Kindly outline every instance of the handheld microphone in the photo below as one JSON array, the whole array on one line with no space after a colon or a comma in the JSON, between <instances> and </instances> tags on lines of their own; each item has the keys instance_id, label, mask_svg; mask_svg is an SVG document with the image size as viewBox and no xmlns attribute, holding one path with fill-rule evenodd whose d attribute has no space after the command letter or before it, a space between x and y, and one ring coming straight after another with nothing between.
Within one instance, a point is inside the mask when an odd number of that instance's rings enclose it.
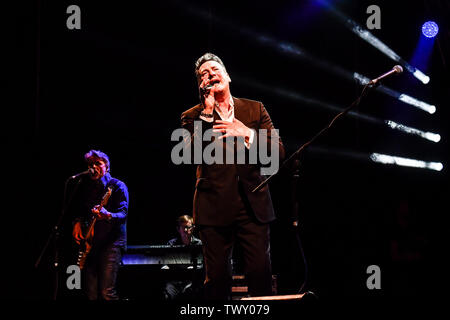
<instances>
[{"instance_id":1,"label":"handheld microphone","mask_svg":"<svg viewBox=\"0 0 450 320\"><path fill-rule=\"evenodd\" d=\"M374 85L378 83L381 80L393 74L399 74L403 72L403 68L399 65L395 65L391 70L376 78L371 80L368 84L370 85Z\"/></svg>"},{"instance_id":2,"label":"handheld microphone","mask_svg":"<svg viewBox=\"0 0 450 320\"><path fill-rule=\"evenodd\" d=\"M206 85L208 86L202 87L199 88L202 95L206 94L206 93L215 85L211 84Z\"/></svg>"}]
</instances>

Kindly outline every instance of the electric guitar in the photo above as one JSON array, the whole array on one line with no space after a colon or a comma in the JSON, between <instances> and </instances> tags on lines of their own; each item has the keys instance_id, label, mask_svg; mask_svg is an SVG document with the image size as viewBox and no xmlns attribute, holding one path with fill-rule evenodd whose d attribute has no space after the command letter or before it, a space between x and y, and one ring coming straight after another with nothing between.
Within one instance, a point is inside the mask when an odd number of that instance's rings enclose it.
<instances>
[{"instance_id":1,"label":"electric guitar","mask_svg":"<svg viewBox=\"0 0 450 320\"><path fill-rule=\"evenodd\" d=\"M81 269L83 269L85 265L85 262L90 251L92 247L92 243L94 234L94 227L97 217L92 215L91 219L86 229L87 230L83 238L80 243L80 248L78 254L77 262L77 266ZM99 209L100 210L106 205L112 193L112 188L108 186L108 189L101 201Z\"/></svg>"}]
</instances>

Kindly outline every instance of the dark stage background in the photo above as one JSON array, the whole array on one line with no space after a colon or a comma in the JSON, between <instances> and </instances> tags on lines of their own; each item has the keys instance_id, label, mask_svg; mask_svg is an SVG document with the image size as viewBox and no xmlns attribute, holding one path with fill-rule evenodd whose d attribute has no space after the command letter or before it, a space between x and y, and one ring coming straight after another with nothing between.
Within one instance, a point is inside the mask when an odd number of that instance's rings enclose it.
<instances>
[{"instance_id":1,"label":"dark stage background","mask_svg":"<svg viewBox=\"0 0 450 320\"><path fill-rule=\"evenodd\" d=\"M325 126L338 112L296 99L286 93L295 93L344 108L358 96L362 88L358 83L341 77L313 61L326 62L373 78L391 69L396 63L354 34L329 12L310 1L168 1L137 2L61 1L35 1L16 9L15 25L17 53L13 62L14 108L10 108L5 156L22 174L13 173L10 185L12 210L11 265L15 272L8 280L12 290L4 290L5 296L32 299L51 299L51 246L37 270L33 266L61 212L65 179L85 169L83 154L94 147L110 155L112 175L126 182L130 193L128 244L162 244L175 235L174 219L181 214L191 214L195 168L171 163L171 132L180 126L180 114L199 102L193 69L195 60L206 52L213 52L222 58L232 79L231 91L234 96L259 100L264 103L281 135L289 155ZM448 213L448 109L449 5L447 1L331 1L344 13L362 26L366 25L368 5L377 4L381 9L381 29L370 31L407 61L411 60L420 37L420 27L424 21L435 19L441 27L426 68L421 69L432 78L425 86L407 72L384 81L385 86L437 106L436 114L429 114L376 91L371 91L355 112L441 134L441 142L435 143L353 117L345 118L303 154L298 192L300 228L291 227L290 171L283 171L269 184L278 218L272 225L272 251L274 274L278 275L279 294L294 294L304 280L304 264L295 239L295 231L300 234L308 267L306 288L320 297L351 296L392 296L419 295L437 287L445 274L441 261L440 235L443 217ZM444 163L443 171L437 171L378 164L367 158L373 152ZM68 30L66 7L76 3L81 9L81 30ZM381 290L368 290L366 268L373 264L381 267ZM314 60L302 59L291 53L295 45L311 55ZM391 249L396 242L409 256L396 258Z\"/></svg>"}]
</instances>

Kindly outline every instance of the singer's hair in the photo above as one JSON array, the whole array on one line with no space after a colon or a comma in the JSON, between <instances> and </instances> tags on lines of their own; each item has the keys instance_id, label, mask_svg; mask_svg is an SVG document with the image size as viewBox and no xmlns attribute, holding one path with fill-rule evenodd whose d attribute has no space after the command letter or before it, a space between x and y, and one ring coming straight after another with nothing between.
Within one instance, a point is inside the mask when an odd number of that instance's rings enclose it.
<instances>
[{"instance_id":1,"label":"singer's hair","mask_svg":"<svg viewBox=\"0 0 450 320\"><path fill-rule=\"evenodd\" d=\"M181 215L183 216L179 216L176 221L176 226L179 227L184 223L190 222L193 223L193 217L189 215Z\"/></svg>"},{"instance_id":2,"label":"singer's hair","mask_svg":"<svg viewBox=\"0 0 450 320\"><path fill-rule=\"evenodd\" d=\"M104 152L97 150L91 150L85 154L84 157L87 163L89 164L96 161L97 160L102 160L105 162L107 169L108 173L110 170L110 163L109 158Z\"/></svg>"},{"instance_id":3,"label":"singer's hair","mask_svg":"<svg viewBox=\"0 0 450 320\"><path fill-rule=\"evenodd\" d=\"M195 64L195 74L198 79L200 75L199 75L198 71L202 64L203 64L208 61L214 61L220 64L224 69L226 71L225 65L223 63L221 59L217 56L211 53L206 53L199 58L198 58Z\"/></svg>"}]
</instances>

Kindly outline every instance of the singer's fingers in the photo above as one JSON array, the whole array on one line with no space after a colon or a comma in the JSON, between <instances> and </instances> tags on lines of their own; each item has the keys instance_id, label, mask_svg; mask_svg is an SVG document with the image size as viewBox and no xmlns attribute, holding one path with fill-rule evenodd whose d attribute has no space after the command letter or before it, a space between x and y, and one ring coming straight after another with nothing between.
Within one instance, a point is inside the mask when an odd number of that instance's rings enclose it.
<instances>
[{"instance_id":1,"label":"singer's fingers","mask_svg":"<svg viewBox=\"0 0 450 320\"><path fill-rule=\"evenodd\" d=\"M214 96L212 92L211 93L211 89L201 89L201 93L205 99L210 99L211 101L212 104L213 102Z\"/></svg>"},{"instance_id":2,"label":"singer's fingers","mask_svg":"<svg viewBox=\"0 0 450 320\"><path fill-rule=\"evenodd\" d=\"M232 124L232 122L223 120L216 120L215 122L220 124L227 125L228 125L228 126Z\"/></svg>"},{"instance_id":3,"label":"singer's fingers","mask_svg":"<svg viewBox=\"0 0 450 320\"><path fill-rule=\"evenodd\" d=\"M79 243L83 238L82 234L76 234L75 237L76 242Z\"/></svg>"},{"instance_id":4,"label":"singer's fingers","mask_svg":"<svg viewBox=\"0 0 450 320\"><path fill-rule=\"evenodd\" d=\"M213 125L213 129L221 129L231 127L228 125L224 124L220 124L218 125Z\"/></svg>"},{"instance_id":5,"label":"singer's fingers","mask_svg":"<svg viewBox=\"0 0 450 320\"><path fill-rule=\"evenodd\" d=\"M204 89L209 83L210 82L208 78L204 78L206 79L203 79L200 85L200 88Z\"/></svg>"}]
</instances>

